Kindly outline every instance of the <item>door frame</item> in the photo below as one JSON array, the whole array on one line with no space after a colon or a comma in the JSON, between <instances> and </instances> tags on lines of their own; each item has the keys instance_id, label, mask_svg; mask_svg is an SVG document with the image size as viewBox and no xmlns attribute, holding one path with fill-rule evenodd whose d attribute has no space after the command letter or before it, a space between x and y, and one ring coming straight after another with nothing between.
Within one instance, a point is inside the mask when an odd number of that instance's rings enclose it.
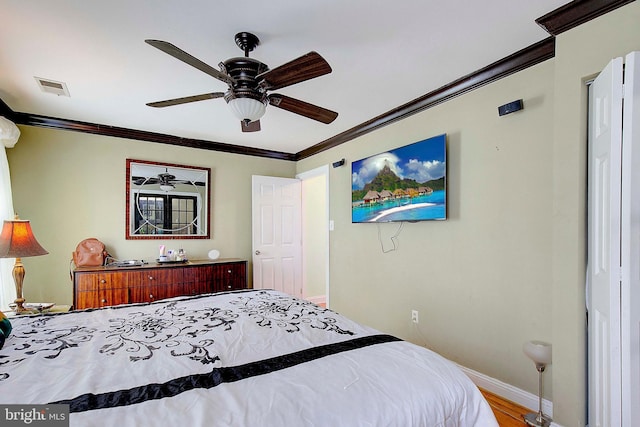
<instances>
[{"instance_id":1,"label":"door frame","mask_svg":"<svg viewBox=\"0 0 640 427\"><path fill-rule=\"evenodd\" d=\"M328 309L330 306L330 242L329 235L330 207L330 194L329 165L324 165L314 169L296 174L296 178L301 180L302 184L303 200L304 204L305 191L304 193L305 180L307 180L321 176L325 177L325 196L326 203L325 207L326 211L326 217L328 221L324 226L317 228L325 233L323 237L326 256L325 261L325 304ZM308 285L304 281L305 277L303 273L303 279L302 288L305 293ZM303 208L302 212L303 222L309 217ZM302 251L304 259L305 253L305 245L304 234L303 236Z\"/></svg>"},{"instance_id":2,"label":"door frame","mask_svg":"<svg viewBox=\"0 0 640 427\"><path fill-rule=\"evenodd\" d=\"M622 148L622 194L621 217L622 226L621 239L622 288L621 293L621 344L622 366L622 426L634 426L640 424L640 409L637 404L640 394L640 352L638 348L640 333L640 314L637 309L640 305L640 246L640 196L639 191L640 185L640 50L626 54L625 61Z\"/></svg>"}]
</instances>

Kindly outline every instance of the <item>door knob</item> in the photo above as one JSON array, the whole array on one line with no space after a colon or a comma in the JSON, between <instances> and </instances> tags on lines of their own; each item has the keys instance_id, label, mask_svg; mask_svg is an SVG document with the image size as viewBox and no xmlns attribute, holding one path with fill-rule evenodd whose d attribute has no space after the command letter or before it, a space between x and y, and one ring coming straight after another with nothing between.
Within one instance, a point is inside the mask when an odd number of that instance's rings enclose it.
<instances>
[{"instance_id":1,"label":"door knob","mask_svg":"<svg viewBox=\"0 0 640 427\"><path fill-rule=\"evenodd\" d=\"M262 253L258 250L256 250L255 253L255 255L259 255Z\"/></svg>"}]
</instances>

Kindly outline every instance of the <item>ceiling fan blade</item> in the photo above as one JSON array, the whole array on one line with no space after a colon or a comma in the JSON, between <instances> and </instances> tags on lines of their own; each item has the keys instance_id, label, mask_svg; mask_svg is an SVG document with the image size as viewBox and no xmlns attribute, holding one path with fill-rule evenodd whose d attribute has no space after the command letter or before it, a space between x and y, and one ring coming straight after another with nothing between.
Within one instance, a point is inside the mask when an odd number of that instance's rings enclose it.
<instances>
[{"instance_id":1,"label":"ceiling fan blade","mask_svg":"<svg viewBox=\"0 0 640 427\"><path fill-rule=\"evenodd\" d=\"M158 178L140 177L136 176L132 176L131 178L132 182L136 185L143 185L156 184L160 182Z\"/></svg>"},{"instance_id":2,"label":"ceiling fan blade","mask_svg":"<svg viewBox=\"0 0 640 427\"><path fill-rule=\"evenodd\" d=\"M176 105L193 102L211 99L223 97L225 93L219 92L213 92L215 93L210 93L179 98L149 103L145 104L152 107L164 107Z\"/></svg>"},{"instance_id":3,"label":"ceiling fan blade","mask_svg":"<svg viewBox=\"0 0 640 427\"><path fill-rule=\"evenodd\" d=\"M242 132L254 132L259 131L261 130L260 121L256 120L251 122L246 123L246 122L241 121Z\"/></svg>"},{"instance_id":4,"label":"ceiling fan blade","mask_svg":"<svg viewBox=\"0 0 640 427\"><path fill-rule=\"evenodd\" d=\"M330 66L324 58L316 52L312 51L298 58L273 69L260 74L255 79L267 90L275 90L330 73L332 70Z\"/></svg>"},{"instance_id":5,"label":"ceiling fan blade","mask_svg":"<svg viewBox=\"0 0 640 427\"><path fill-rule=\"evenodd\" d=\"M234 83L233 79L227 75L216 69L196 58L172 44L171 43L159 40L152 40L148 39L144 41L154 47L172 56L177 59L182 61L217 79L230 84Z\"/></svg>"},{"instance_id":6,"label":"ceiling fan blade","mask_svg":"<svg viewBox=\"0 0 640 427\"><path fill-rule=\"evenodd\" d=\"M292 112L299 115L313 119L326 124L333 122L337 118L338 113L315 105L280 94L272 94L268 96L270 106L271 105Z\"/></svg>"}]
</instances>

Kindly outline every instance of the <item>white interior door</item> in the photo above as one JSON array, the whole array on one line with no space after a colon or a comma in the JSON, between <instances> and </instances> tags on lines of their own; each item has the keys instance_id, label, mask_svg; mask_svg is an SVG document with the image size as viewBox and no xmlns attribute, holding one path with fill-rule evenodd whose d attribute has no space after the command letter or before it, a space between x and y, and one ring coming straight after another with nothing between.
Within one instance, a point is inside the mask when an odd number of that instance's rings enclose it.
<instances>
[{"instance_id":1,"label":"white interior door","mask_svg":"<svg viewBox=\"0 0 640 427\"><path fill-rule=\"evenodd\" d=\"M602 72L590 87L588 215L588 281L591 288L588 294L589 324L588 328L589 414L589 426L594 427L621 426L621 323L621 303L620 224L622 117L622 89L623 67L622 58L615 58Z\"/></svg>"},{"instance_id":2,"label":"white interior door","mask_svg":"<svg viewBox=\"0 0 640 427\"><path fill-rule=\"evenodd\" d=\"M253 288L258 289L275 289L302 298L302 282L301 278L302 264L301 241L301 187L300 180L294 179L263 176L252 176L252 226L253 270Z\"/></svg>"},{"instance_id":3,"label":"white interior door","mask_svg":"<svg viewBox=\"0 0 640 427\"><path fill-rule=\"evenodd\" d=\"M640 52L634 52L626 56L625 65L622 152L622 244L621 248L622 258L622 329L622 426L640 426L640 253Z\"/></svg>"}]
</instances>

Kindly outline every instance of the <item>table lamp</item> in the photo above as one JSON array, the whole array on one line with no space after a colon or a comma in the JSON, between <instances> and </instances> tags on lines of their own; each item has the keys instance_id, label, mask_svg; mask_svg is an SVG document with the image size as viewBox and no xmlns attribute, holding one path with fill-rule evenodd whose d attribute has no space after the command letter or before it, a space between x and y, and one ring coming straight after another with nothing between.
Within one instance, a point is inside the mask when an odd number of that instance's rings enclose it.
<instances>
[{"instance_id":1,"label":"table lamp","mask_svg":"<svg viewBox=\"0 0 640 427\"><path fill-rule=\"evenodd\" d=\"M538 394L539 402L539 409L537 413L529 413L525 415L525 421L528 426L539 427L548 427L552 420L549 416L545 415L542 410L543 380L543 373L547 364L550 364L552 359L552 346L548 343L540 341L529 341L523 345L523 351L530 359L534 361L537 370L539 374L539 390Z\"/></svg>"},{"instance_id":2,"label":"table lamp","mask_svg":"<svg viewBox=\"0 0 640 427\"><path fill-rule=\"evenodd\" d=\"M22 291L25 271L21 258L27 257L44 255L48 253L37 241L32 231L29 220L21 220L17 217L13 220L5 220L0 236L0 258L14 258L16 259L13 269L13 276L15 283L16 290L15 309L15 313L23 313L30 311L24 307L25 300Z\"/></svg>"}]
</instances>

